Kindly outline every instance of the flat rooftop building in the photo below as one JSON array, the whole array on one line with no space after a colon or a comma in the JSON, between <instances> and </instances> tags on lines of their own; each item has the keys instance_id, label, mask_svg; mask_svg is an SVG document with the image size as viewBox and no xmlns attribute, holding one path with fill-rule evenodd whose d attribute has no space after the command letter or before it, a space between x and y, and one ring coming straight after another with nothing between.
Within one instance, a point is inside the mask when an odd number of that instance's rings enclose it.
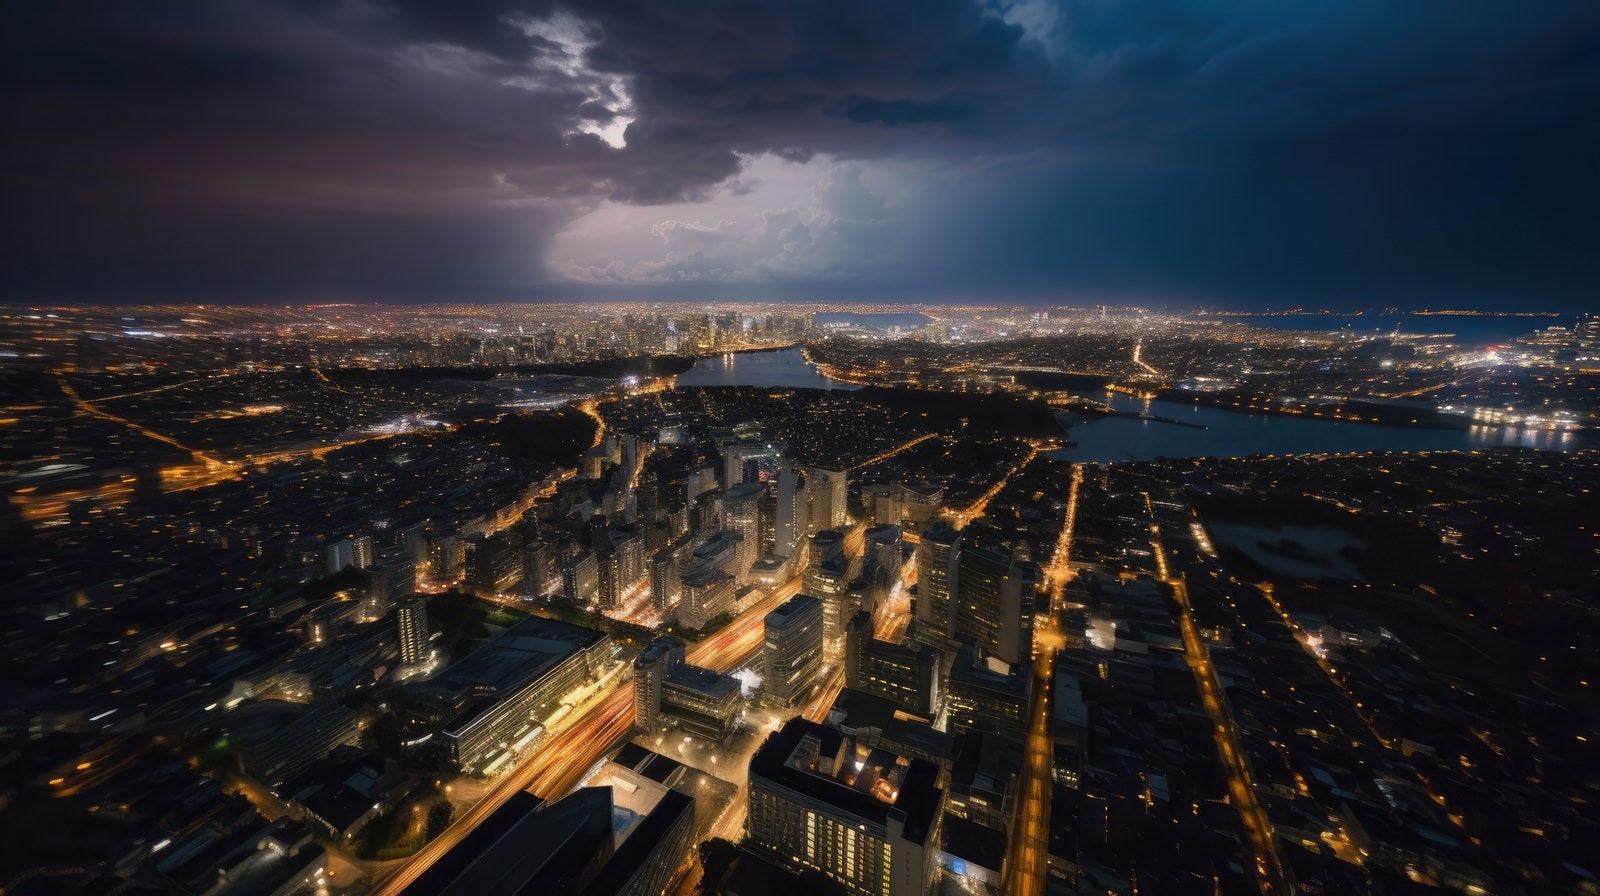
<instances>
[{"instance_id":1,"label":"flat rooftop building","mask_svg":"<svg viewBox=\"0 0 1600 896\"><path fill-rule=\"evenodd\" d=\"M501 763L537 742L544 720L564 703L568 693L594 676L610 638L600 631L541 617L530 617L510 627L451 668L428 688L448 695L465 706L440 730L452 763L465 772L490 773Z\"/></svg>"},{"instance_id":2,"label":"flat rooftop building","mask_svg":"<svg viewBox=\"0 0 1600 896\"><path fill-rule=\"evenodd\" d=\"M686 663L683 641L671 636L662 636L653 642L634 659L635 723L648 731L671 721L693 733L716 740L722 739L730 730L742 704L742 687L736 678Z\"/></svg>"},{"instance_id":3,"label":"flat rooftop building","mask_svg":"<svg viewBox=\"0 0 1600 896\"><path fill-rule=\"evenodd\" d=\"M939 820L944 796L938 786L939 766L920 759L905 760L881 748L864 752L838 730L797 717L766 739L749 764L747 832L750 846L769 859L796 872L816 871L824 874L854 896L923 896L934 879L938 860Z\"/></svg>"},{"instance_id":4,"label":"flat rooftop building","mask_svg":"<svg viewBox=\"0 0 1600 896\"><path fill-rule=\"evenodd\" d=\"M453 896L574 894L578 896L656 896L681 861L693 826L693 797L666 787L642 797L611 786L585 787L553 804L525 792L516 793L402 892L408 896Z\"/></svg>"}]
</instances>

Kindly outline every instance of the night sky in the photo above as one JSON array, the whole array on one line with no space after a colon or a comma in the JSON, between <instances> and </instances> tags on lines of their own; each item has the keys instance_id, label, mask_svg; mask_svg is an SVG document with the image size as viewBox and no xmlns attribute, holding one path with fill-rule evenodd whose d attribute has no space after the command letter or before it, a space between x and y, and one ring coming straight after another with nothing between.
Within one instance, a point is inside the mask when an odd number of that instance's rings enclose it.
<instances>
[{"instance_id":1,"label":"night sky","mask_svg":"<svg viewBox=\"0 0 1600 896\"><path fill-rule=\"evenodd\" d=\"M296 0L8 4L0 40L4 229L0 247L0 301L443 301L640 298L1046 301L1161 305L1527 307L1591 310L1600 294L1600 2L1409 0L1209 2L915 2L708 0L551 6L482 0Z\"/></svg>"}]
</instances>

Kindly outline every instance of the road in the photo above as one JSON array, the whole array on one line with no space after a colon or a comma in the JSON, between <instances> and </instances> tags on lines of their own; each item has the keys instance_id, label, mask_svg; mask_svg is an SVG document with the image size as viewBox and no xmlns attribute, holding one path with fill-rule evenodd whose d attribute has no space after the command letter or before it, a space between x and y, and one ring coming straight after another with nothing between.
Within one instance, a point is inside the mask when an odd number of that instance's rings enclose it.
<instances>
[{"instance_id":1,"label":"road","mask_svg":"<svg viewBox=\"0 0 1600 896\"><path fill-rule=\"evenodd\" d=\"M981 517L987 505L1010 481L1017 473L1031 463L1041 450L1042 443L1035 441L1029 441L1029 452L989 489L964 510L954 512L949 515L956 528L962 528L967 522Z\"/></svg>"},{"instance_id":2,"label":"road","mask_svg":"<svg viewBox=\"0 0 1600 896\"><path fill-rule=\"evenodd\" d=\"M549 799L560 798L576 787L594 765L626 739L633 729L633 694L630 677L622 676L573 715L573 724L494 782L484 799L459 816L441 836L421 849L389 879L375 883L371 892L391 896L399 893L518 791L529 791ZM766 613L801 590L799 577L773 590L723 629L689 647L685 654L688 662L727 673L741 667L757 654L764 639L763 623Z\"/></svg>"},{"instance_id":3,"label":"road","mask_svg":"<svg viewBox=\"0 0 1600 896\"><path fill-rule=\"evenodd\" d=\"M1169 576L1159 525L1151 524L1152 543L1162 580L1172 588L1179 607L1179 623L1184 643L1186 659L1196 678L1203 706L1212 720L1214 740L1227 777L1230 798L1240 815L1247 846L1253 855L1258 884L1264 896L1287 896L1292 892L1276 844L1274 828L1259 800L1237 728L1208 650L1198 631L1183 576ZM1150 498L1146 495L1147 510Z\"/></svg>"},{"instance_id":4,"label":"road","mask_svg":"<svg viewBox=\"0 0 1600 896\"><path fill-rule=\"evenodd\" d=\"M1053 709L1053 659L1064 642L1057 623L1062 606L1064 589L1071 576L1070 560L1083 467L1074 465L1061 532L1047 573L1050 584L1049 612L1035 626L1034 676L1023 760L1008 847L1002 871L1002 892L1012 896L1044 896L1048 869L1053 747L1050 721Z\"/></svg>"},{"instance_id":5,"label":"road","mask_svg":"<svg viewBox=\"0 0 1600 896\"><path fill-rule=\"evenodd\" d=\"M917 437L865 460L851 467L851 473L888 459L931 439L938 437L938 433L928 433Z\"/></svg>"},{"instance_id":6,"label":"road","mask_svg":"<svg viewBox=\"0 0 1600 896\"><path fill-rule=\"evenodd\" d=\"M1142 368L1150 375L1159 378L1162 376L1161 372L1155 367L1143 360L1142 353L1142 342L1136 342L1133 348L1132 355L1132 362Z\"/></svg>"}]
</instances>

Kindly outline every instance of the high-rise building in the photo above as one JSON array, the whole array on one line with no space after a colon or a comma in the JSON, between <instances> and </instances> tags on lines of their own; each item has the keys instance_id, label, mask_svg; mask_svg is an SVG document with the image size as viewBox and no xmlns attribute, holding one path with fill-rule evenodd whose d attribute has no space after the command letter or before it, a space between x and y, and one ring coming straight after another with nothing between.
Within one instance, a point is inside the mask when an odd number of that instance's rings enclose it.
<instances>
[{"instance_id":1,"label":"high-rise building","mask_svg":"<svg viewBox=\"0 0 1600 896\"><path fill-rule=\"evenodd\" d=\"M823 653L822 604L817 598L806 595L795 595L764 617L764 689L768 695L788 706L798 702L815 683L821 670Z\"/></svg>"},{"instance_id":2,"label":"high-rise building","mask_svg":"<svg viewBox=\"0 0 1600 896\"><path fill-rule=\"evenodd\" d=\"M876 572L874 578L890 589L900 582L902 563L902 531L899 526L894 524L881 523L866 528L865 537L870 564Z\"/></svg>"},{"instance_id":3,"label":"high-rise building","mask_svg":"<svg viewBox=\"0 0 1600 896\"><path fill-rule=\"evenodd\" d=\"M521 579L524 565L518 538L508 531L492 535L476 535L466 540L466 584L468 588L482 594L500 594L512 590Z\"/></svg>"},{"instance_id":4,"label":"high-rise building","mask_svg":"<svg viewBox=\"0 0 1600 896\"><path fill-rule=\"evenodd\" d=\"M808 503L807 532L815 532L822 529L837 529L846 526L848 513L846 473L839 471L831 471L819 468L810 468L805 471L805 480Z\"/></svg>"},{"instance_id":5,"label":"high-rise building","mask_svg":"<svg viewBox=\"0 0 1600 896\"><path fill-rule=\"evenodd\" d=\"M617 557L617 567L625 591L631 588L646 576L645 549L644 539L637 526L614 526L609 529L608 534L610 549Z\"/></svg>"},{"instance_id":6,"label":"high-rise building","mask_svg":"<svg viewBox=\"0 0 1600 896\"><path fill-rule=\"evenodd\" d=\"M525 546L524 555L523 594L537 598L552 591L558 577L556 572L555 553L551 545L543 541L534 541Z\"/></svg>"},{"instance_id":7,"label":"high-rise building","mask_svg":"<svg viewBox=\"0 0 1600 896\"><path fill-rule=\"evenodd\" d=\"M583 550L568 560L563 569L563 594L567 600L582 604L591 603L598 599L599 583L598 563L593 551Z\"/></svg>"},{"instance_id":8,"label":"high-rise building","mask_svg":"<svg viewBox=\"0 0 1600 896\"><path fill-rule=\"evenodd\" d=\"M844 555L844 534L834 530L824 530L812 536L808 569L804 578L805 591L821 601L823 618L823 653L825 663L836 664L844 657L844 624L858 608L852 603L849 585L852 575L850 558Z\"/></svg>"},{"instance_id":9,"label":"high-rise building","mask_svg":"<svg viewBox=\"0 0 1600 896\"><path fill-rule=\"evenodd\" d=\"M701 629L716 616L733 610L736 595L733 578L714 564L700 563L691 567L682 574L680 592L676 615L680 624L691 629Z\"/></svg>"},{"instance_id":10,"label":"high-rise building","mask_svg":"<svg viewBox=\"0 0 1600 896\"><path fill-rule=\"evenodd\" d=\"M899 524L904 517L901 485L896 482L862 486L862 500L871 521L882 524Z\"/></svg>"},{"instance_id":11,"label":"high-rise building","mask_svg":"<svg viewBox=\"0 0 1600 896\"><path fill-rule=\"evenodd\" d=\"M323 546L323 558L325 572L330 575L334 574L354 564L354 544L349 538L330 541Z\"/></svg>"},{"instance_id":12,"label":"high-rise building","mask_svg":"<svg viewBox=\"0 0 1600 896\"><path fill-rule=\"evenodd\" d=\"M759 556L775 555L777 520L777 487L769 482L758 502L760 543Z\"/></svg>"},{"instance_id":13,"label":"high-rise building","mask_svg":"<svg viewBox=\"0 0 1600 896\"><path fill-rule=\"evenodd\" d=\"M352 551L351 564L360 569L366 569L373 565L375 557L375 545L372 536L363 534L354 536L350 539Z\"/></svg>"},{"instance_id":14,"label":"high-rise building","mask_svg":"<svg viewBox=\"0 0 1600 896\"><path fill-rule=\"evenodd\" d=\"M746 579L753 564L760 555L761 543L760 518L760 502L767 489L763 483L745 482L734 486L727 491L723 503L723 529L739 539L735 576L742 582Z\"/></svg>"},{"instance_id":15,"label":"high-rise building","mask_svg":"<svg viewBox=\"0 0 1600 896\"><path fill-rule=\"evenodd\" d=\"M884 749L862 751L838 730L797 717L767 738L750 760L748 780L747 844L766 858L795 872L819 871L854 896L924 896L936 878L943 794L938 785L940 766L917 757L907 760Z\"/></svg>"},{"instance_id":16,"label":"high-rise building","mask_svg":"<svg viewBox=\"0 0 1600 896\"><path fill-rule=\"evenodd\" d=\"M953 635L955 624L954 604L952 597L957 585L961 538L957 531L947 523L938 522L923 532L916 559L918 574L916 618L924 630L936 638L948 638Z\"/></svg>"},{"instance_id":17,"label":"high-rise building","mask_svg":"<svg viewBox=\"0 0 1600 896\"><path fill-rule=\"evenodd\" d=\"M985 658L977 645L966 641L958 653L948 676L945 701L950 732L960 734L975 731L1020 733L1024 731L1024 721L1033 683L1030 666L1025 664L1007 664L992 657Z\"/></svg>"},{"instance_id":18,"label":"high-rise building","mask_svg":"<svg viewBox=\"0 0 1600 896\"><path fill-rule=\"evenodd\" d=\"M934 521L944 501L945 491L943 487L926 483L918 484L902 484L901 493L902 511L911 526L920 528Z\"/></svg>"},{"instance_id":19,"label":"high-rise building","mask_svg":"<svg viewBox=\"0 0 1600 896\"><path fill-rule=\"evenodd\" d=\"M634 659L635 724L648 732L671 721L689 732L716 740L723 739L731 729L742 703L742 688L738 679L686 663L684 643L673 636L662 636L653 642Z\"/></svg>"},{"instance_id":20,"label":"high-rise building","mask_svg":"<svg viewBox=\"0 0 1600 896\"><path fill-rule=\"evenodd\" d=\"M799 548L808 526L805 478L797 469L785 468L778 473L777 500L773 553L784 556L792 556Z\"/></svg>"},{"instance_id":21,"label":"high-rise building","mask_svg":"<svg viewBox=\"0 0 1600 896\"><path fill-rule=\"evenodd\" d=\"M907 642L898 644L874 638L871 614L860 611L846 625L845 671L847 687L882 697L917 715L931 718L940 700L940 652L929 645Z\"/></svg>"},{"instance_id":22,"label":"high-rise building","mask_svg":"<svg viewBox=\"0 0 1600 896\"><path fill-rule=\"evenodd\" d=\"M1034 608L1040 575L1034 564L1016 562L1009 554L988 548L969 546L960 552L956 589L955 635L971 638L986 654L1009 664L1025 663L1031 659Z\"/></svg>"},{"instance_id":23,"label":"high-rise building","mask_svg":"<svg viewBox=\"0 0 1600 896\"><path fill-rule=\"evenodd\" d=\"M429 655L430 635L426 605L425 601L419 598L403 602L397 609L398 636L401 661L407 665L425 661Z\"/></svg>"},{"instance_id":24,"label":"high-rise building","mask_svg":"<svg viewBox=\"0 0 1600 896\"><path fill-rule=\"evenodd\" d=\"M741 543L736 533L725 531L719 531L707 538L693 549L686 561L685 574L689 565L702 565L714 568L734 578L738 585L749 573L748 567L740 570Z\"/></svg>"}]
</instances>

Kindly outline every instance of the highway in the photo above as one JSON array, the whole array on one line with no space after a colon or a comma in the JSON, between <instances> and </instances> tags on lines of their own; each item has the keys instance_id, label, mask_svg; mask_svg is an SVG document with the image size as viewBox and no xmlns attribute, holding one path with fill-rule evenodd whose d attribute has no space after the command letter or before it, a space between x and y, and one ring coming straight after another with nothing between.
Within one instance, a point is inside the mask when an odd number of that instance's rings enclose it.
<instances>
[{"instance_id":1,"label":"highway","mask_svg":"<svg viewBox=\"0 0 1600 896\"><path fill-rule=\"evenodd\" d=\"M1053 748L1050 721L1053 709L1053 659L1064 642L1057 623L1062 606L1064 589L1071 577L1070 556L1084 466L1076 464L1073 471L1062 527L1047 574L1050 584L1049 612L1035 623L1034 676L1018 795L1013 812L1008 850L1002 869L1002 892L1010 896L1044 896L1048 870Z\"/></svg>"}]
</instances>

